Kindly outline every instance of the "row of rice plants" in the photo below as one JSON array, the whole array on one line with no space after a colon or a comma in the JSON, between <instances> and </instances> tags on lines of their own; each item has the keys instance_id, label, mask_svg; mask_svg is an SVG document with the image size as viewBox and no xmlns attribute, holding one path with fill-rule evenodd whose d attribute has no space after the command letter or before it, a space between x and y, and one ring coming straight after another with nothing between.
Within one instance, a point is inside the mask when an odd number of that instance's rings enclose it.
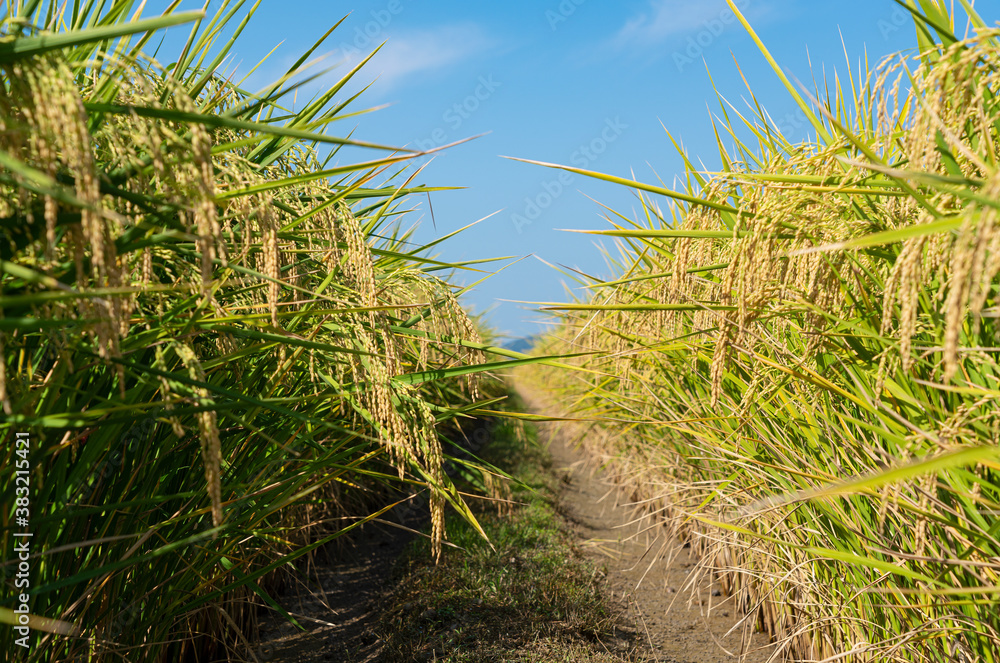
<instances>
[{"instance_id":1,"label":"row of rice plants","mask_svg":"<svg viewBox=\"0 0 1000 663\"><path fill-rule=\"evenodd\" d=\"M585 280L591 296L550 308L561 323L541 346L541 352L591 353L572 360L588 372L530 371L523 377L545 387L575 417L590 420L621 470L647 504L702 550L702 572L720 573L747 613L782 643L780 651L802 661L1000 661L1000 368L998 364L1000 284L1000 34L962 1L972 36L958 37L957 14L942 0L910 0L920 52L808 90L789 80L744 19L744 25L811 123L815 138L795 143L783 137L750 92L751 113L723 103L716 128L723 170L707 175L689 165L686 191L677 191L576 169L568 170L635 188L643 204L644 220L609 214L613 229L594 233L619 243L614 280Z\"/></svg>"},{"instance_id":2,"label":"row of rice plants","mask_svg":"<svg viewBox=\"0 0 1000 663\"><path fill-rule=\"evenodd\" d=\"M177 11L177 1L158 17L142 18L142 5L126 0L63 3L29 0L5 4L0 31L0 390L4 503L1 541L5 589L0 610L0 650L27 654L20 660L243 660L251 656L257 604L270 603L273 588L317 549L392 506L381 487L401 482L429 490L434 551L441 551L445 505L476 521L445 474L438 428L491 401L477 396L476 374L518 361L493 361L446 276L475 266L437 262L397 223L411 193L433 191L399 176L413 154L328 134L331 123L357 114L345 87L361 64L296 112L283 104L315 76L301 75L318 42L280 80L260 93L249 93L219 69L256 7L228 0L213 14ZM147 54L157 30L190 23L190 36L176 59L165 68ZM14 587L19 563L14 532L32 532L27 590ZM29 650L18 648L21 601L15 598L28 592ZM368 149L373 158L359 163L337 161L341 146ZM28 490L15 492L15 472L27 466ZM30 451L18 453L15 435L28 434Z\"/></svg>"}]
</instances>

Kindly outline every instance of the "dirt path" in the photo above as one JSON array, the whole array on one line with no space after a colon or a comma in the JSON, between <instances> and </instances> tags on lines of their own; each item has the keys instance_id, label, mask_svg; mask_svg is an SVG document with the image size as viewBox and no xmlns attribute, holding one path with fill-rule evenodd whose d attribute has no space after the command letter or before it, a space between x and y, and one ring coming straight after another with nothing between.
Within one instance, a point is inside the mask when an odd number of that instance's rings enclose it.
<instances>
[{"instance_id":1,"label":"dirt path","mask_svg":"<svg viewBox=\"0 0 1000 663\"><path fill-rule=\"evenodd\" d=\"M765 663L771 651L763 636L750 633L750 626L739 626L739 616L729 600L707 579L692 587L690 571L695 565L686 548L662 538L659 528L649 528L647 521L633 521L633 509L622 502L622 492L604 479L594 458L582 450L569 445L553 424L539 424L539 439L552 456L552 468L562 487L555 507L578 536L578 545L607 571L607 580L615 599L629 607L630 615L646 639L649 659L665 663L735 663L743 654L747 663ZM372 633L381 616L379 598L386 589L394 564L413 535L384 525L368 525L355 548L335 563L319 564L308 570L309 583L278 600L307 630L298 631L275 613L265 620L261 644L255 650L256 661L306 663L385 660ZM420 522L406 523L419 529Z\"/></svg>"},{"instance_id":2,"label":"dirt path","mask_svg":"<svg viewBox=\"0 0 1000 663\"><path fill-rule=\"evenodd\" d=\"M539 423L539 440L547 446L553 460L553 470L561 474L563 489L560 499L561 513L573 524L580 537L580 545L591 555L602 560L608 570L610 584L615 598L623 601L644 629L654 658L665 663L727 663L731 662L762 663L769 661L774 648L762 634L755 633L751 620L742 620L731 597L727 597L706 577L695 583L690 573L695 564L686 546L664 537L660 527L652 527L648 519L636 518L635 509L626 503L623 492L604 477L597 459L569 440L556 424ZM543 413L548 410L536 394L522 387L519 391L531 411Z\"/></svg>"},{"instance_id":3,"label":"dirt path","mask_svg":"<svg viewBox=\"0 0 1000 663\"><path fill-rule=\"evenodd\" d=\"M564 487L560 501L561 511L579 533L581 546L606 565L615 598L626 602L644 628L656 660L672 663L725 663L738 660L738 654L747 654L747 663L762 663L767 660L771 649L762 635L753 635L738 627L731 635L726 635L739 621L731 599L726 597L709 581L701 582L691 590L689 572L694 565L685 548L645 531L649 523L633 521L633 509L619 502L620 491L603 480L594 461L581 450L570 447L557 435L547 435L554 470L562 476Z\"/></svg>"}]
</instances>

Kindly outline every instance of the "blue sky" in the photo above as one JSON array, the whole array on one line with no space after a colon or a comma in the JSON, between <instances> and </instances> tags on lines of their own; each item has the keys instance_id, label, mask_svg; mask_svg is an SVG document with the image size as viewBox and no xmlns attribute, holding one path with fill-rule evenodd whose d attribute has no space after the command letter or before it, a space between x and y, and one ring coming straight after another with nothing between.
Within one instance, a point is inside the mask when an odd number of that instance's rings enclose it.
<instances>
[{"instance_id":1,"label":"blue sky","mask_svg":"<svg viewBox=\"0 0 1000 663\"><path fill-rule=\"evenodd\" d=\"M565 277L547 264L563 265L591 274L608 274L605 258L592 237L558 230L607 228L602 204L631 217L638 211L632 191L576 176L560 182L557 171L503 159L502 155L574 165L644 181L671 184L684 170L664 127L682 142L690 155L712 169L719 161L710 115L719 109L712 83L739 109L746 108L746 89L737 64L772 117L790 137L807 138L808 132L796 108L745 31L726 10L725 0L508 0L504 2L389 0L354 1L264 0L236 48L238 71L246 72L280 42L284 43L251 80L262 85L277 76L336 21L349 16L323 49L331 55L322 66L354 61L387 42L359 79L373 83L357 107L389 106L347 122L341 127L363 140L408 147L433 147L481 134L486 135L438 154L419 176L418 183L467 188L433 194L434 228L425 201L419 201L410 221L421 223L417 235L425 241L490 215L494 216L440 247L440 256L453 261L508 255L526 257L478 286L465 300L500 331L516 336L539 332L544 317L529 306L508 301L565 301ZM915 45L912 23L892 0L736 0L780 64L801 81L841 73L867 55L870 62ZM334 81L346 68L341 66L324 80Z\"/></svg>"}]
</instances>

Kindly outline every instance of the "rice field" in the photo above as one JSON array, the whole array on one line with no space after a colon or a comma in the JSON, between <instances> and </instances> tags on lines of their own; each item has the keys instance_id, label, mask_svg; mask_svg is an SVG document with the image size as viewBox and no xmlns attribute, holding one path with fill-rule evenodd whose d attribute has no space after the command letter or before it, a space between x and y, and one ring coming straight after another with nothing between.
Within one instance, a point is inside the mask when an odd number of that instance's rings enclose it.
<instances>
[{"instance_id":1,"label":"rice field","mask_svg":"<svg viewBox=\"0 0 1000 663\"><path fill-rule=\"evenodd\" d=\"M406 167L423 153L339 136L332 123L366 111L348 90L365 61L295 112L289 100L309 81L308 65L337 25L264 91L251 91L219 69L258 5L226 0L211 12L169 10L148 18L132 0L62 3L23 0L7 3L0 17L0 425L4 438L0 476L8 494L0 522L5 593L0 606L0 649L17 652L18 639L32 634L26 661L243 660L258 636L258 603L296 622L274 598L306 562L396 506L400 489L422 492L429 515L427 556L441 559L447 511L462 519L462 537L487 536L448 473L442 437L480 415L496 415L507 392L494 374L505 369L558 405L549 413L587 423L590 450L612 456L618 478L671 533L690 542L701 560L697 572L714 575L787 660L1000 663L1000 326L1000 103L1000 34L962 0L963 18L942 0L911 1L918 56L890 58L809 90L790 80L732 1L728 2L813 128L805 142L784 138L749 89L752 113L719 101L719 172L705 173L684 153L687 187L675 190L573 167L539 164L636 190L643 209L638 219L611 212L607 229L592 232L617 244L612 279L586 279L576 301L542 304L557 323L528 356L494 347L488 328L464 309L455 273L486 274L490 260L450 264L432 253L446 237L422 246L401 223L415 196L441 190L416 184ZM169 66L152 56L154 34L179 26L190 32ZM463 467L491 487L496 469L463 459ZM344 165L343 149L369 156Z\"/></svg>"},{"instance_id":2,"label":"rice field","mask_svg":"<svg viewBox=\"0 0 1000 663\"><path fill-rule=\"evenodd\" d=\"M741 19L812 125L812 140L786 141L760 107L750 116L722 103L716 132L725 168L707 175L690 164L686 190L676 191L571 168L565 169L634 188L643 201L644 218L609 215L610 228L595 235L616 238L615 279L586 282L588 295L573 303L548 305L560 324L539 349L540 353L588 353L572 361L586 372L540 370L523 375L557 396L568 414L595 422L590 442L615 456L619 473L674 531L694 542L702 555L701 572L720 574L740 603L795 661L996 661L1000 656L1000 491L997 328L1000 240L997 211L1000 31L988 27L964 1L974 29L967 37L944 2L912 3L920 56L888 60L823 88L803 89L789 80L745 20Z\"/></svg>"},{"instance_id":3,"label":"rice field","mask_svg":"<svg viewBox=\"0 0 1000 663\"><path fill-rule=\"evenodd\" d=\"M231 660L255 637L256 615L249 598L280 609L270 596L307 557L393 506L392 487L422 486L431 516L432 555L440 555L446 505L479 526L443 469L441 430L497 398L495 386L479 377L495 364L474 320L464 311L448 275L473 266L439 262L397 223L412 194L430 191L397 177L414 152L352 141L328 131L331 123L357 110L339 94L357 69L294 114L285 105L317 43L278 82L255 94L217 72L232 43L220 40L223 28L239 33L254 12L241 2L222 2L215 13L174 11L144 19L133 2L19 3L5 6L0 43L0 267L0 393L4 490L15 491L2 515L5 584L10 588L0 609L0 648L13 654L30 630L32 661ZM164 68L148 54L151 36L168 26L187 26L190 35L174 66ZM366 150L370 157L361 163L330 165L344 145ZM24 549L23 531L45 545Z\"/></svg>"}]
</instances>

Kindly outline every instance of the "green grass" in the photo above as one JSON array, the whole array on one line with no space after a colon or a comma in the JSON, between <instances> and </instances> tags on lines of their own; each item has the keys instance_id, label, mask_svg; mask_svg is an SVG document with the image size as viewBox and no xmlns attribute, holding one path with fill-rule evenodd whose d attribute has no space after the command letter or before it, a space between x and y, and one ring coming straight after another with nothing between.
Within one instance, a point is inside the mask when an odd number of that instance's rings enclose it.
<instances>
[{"instance_id":1,"label":"green grass","mask_svg":"<svg viewBox=\"0 0 1000 663\"><path fill-rule=\"evenodd\" d=\"M466 522L453 517L448 521L449 541L459 549L447 547L439 565L429 564L427 540L418 539L398 563L390 594L383 600L383 615L377 637L385 644L382 660L431 660L461 662L514 661L553 663L560 661L614 662L640 660L633 652L638 634L627 626L622 609L609 600L604 581L604 570L583 557L566 525L556 513L554 501L558 488L548 455L538 444L534 427L502 421L495 425L483 458L515 479L508 484L514 508L477 500L475 512L489 539L489 544Z\"/></svg>"}]
</instances>

